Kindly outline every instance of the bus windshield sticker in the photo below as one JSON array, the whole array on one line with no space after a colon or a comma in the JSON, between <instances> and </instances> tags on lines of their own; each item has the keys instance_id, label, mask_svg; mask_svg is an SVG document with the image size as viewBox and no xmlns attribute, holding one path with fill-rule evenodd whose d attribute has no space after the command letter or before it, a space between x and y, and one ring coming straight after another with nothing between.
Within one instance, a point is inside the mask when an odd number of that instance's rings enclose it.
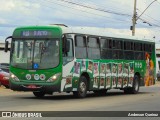
<instances>
[{"instance_id":1,"label":"bus windshield sticker","mask_svg":"<svg viewBox=\"0 0 160 120\"><path fill-rule=\"evenodd\" d=\"M40 66L36 63L34 63L34 69L38 69L39 67Z\"/></svg>"}]
</instances>

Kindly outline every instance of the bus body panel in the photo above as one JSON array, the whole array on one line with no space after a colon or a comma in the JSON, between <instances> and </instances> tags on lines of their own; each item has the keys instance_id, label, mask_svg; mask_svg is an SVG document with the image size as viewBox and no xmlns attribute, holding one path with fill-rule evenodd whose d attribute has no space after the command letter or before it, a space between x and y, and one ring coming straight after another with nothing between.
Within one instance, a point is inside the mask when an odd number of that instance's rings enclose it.
<instances>
[{"instance_id":1,"label":"bus body panel","mask_svg":"<svg viewBox=\"0 0 160 120\"><path fill-rule=\"evenodd\" d=\"M10 72L17 77L20 81L15 81L10 76L10 83L11 89L21 91L42 91L44 90L48 92L52 92L56 91L61 92L67 92L78 91L79 78L85 73L89 76L88 85L90 91L104 89L110 89L114 88L119 89L123 89L127 87L133 87L134 76L137 75L140 77L140 86L146 85L145 86L153 85L155 82L155 65L156 67L155 60L155 50L152 50L152 54L143 51L143 56L146 56L141 60L136 60L114 59L91 59L85 58L81 59L76 57L75 50L75 35L82 35L86 37L94 34L96 38L99 39L102 37L106 38L109 36L103 36L97 33L88 34L89 32L88 30L86 35L84 29L83 32L76 33L71 30L67 33L72 35L74 55L72 60L66 64L63 64L63 60L62 51L63 47L62 38L67 29L64 33L63 28L59 27L43 26L34 26L32 27L26 27L18 28L14 31L13 36L13 40L17 38L20 39L46 39L59 38L60 42L59 47L60 54L59 58L60 58L59 64L55 67L47 69L25 69L13 67L11 64L10 68ZM51 77L52 81L53 76L59 74L55 81L47 82ZM145 41L144 39L143 43L147 42L148 44L151 43L153 44L155 42ZM126 38L122 39L127 42ZM78 54L82 54L80 50ZM135 41L139 41L136 38ZM40 77L44 77L41 80ZM128 40L131 41L131 39Z\"/></svg>"}]
</instances>

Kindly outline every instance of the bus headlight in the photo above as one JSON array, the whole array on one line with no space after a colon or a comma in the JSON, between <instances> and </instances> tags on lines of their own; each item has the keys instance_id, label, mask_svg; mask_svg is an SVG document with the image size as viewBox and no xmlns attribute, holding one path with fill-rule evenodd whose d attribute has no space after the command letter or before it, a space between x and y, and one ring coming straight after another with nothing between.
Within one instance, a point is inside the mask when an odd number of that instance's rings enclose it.
<instances>
[{"instance_id":1,"label":"bus headlight","mask_svg":"<svg viewBox=\"0 0 160 120\"><path fill-rule=\"evenodd\" d=\"M53 82L58 79L61 75L61 73L58 73L49 78L46 82Z\"/></svg>"},{"instance_id":2,"label":"bus headlight","mask_svg":"<svg viewBox=\"0 0 160 120\"><path fill-rule=\"evenodd\" d=\"M17 78L13 73L10 73L10 77L13 78L11 79L17 82L19 82L18 76Z\"/></svg>"}]
</instances>

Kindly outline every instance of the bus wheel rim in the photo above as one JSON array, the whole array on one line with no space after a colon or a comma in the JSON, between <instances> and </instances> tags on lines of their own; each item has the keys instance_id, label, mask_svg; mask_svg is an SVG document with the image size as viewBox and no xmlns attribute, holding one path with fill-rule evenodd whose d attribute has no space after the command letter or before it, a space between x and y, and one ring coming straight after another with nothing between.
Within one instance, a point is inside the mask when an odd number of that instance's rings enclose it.
<instances>
[{"instance_id":1,"label":"bus wheel rim","mask_svg":"<svg viewBox=\"0 0 160 120\"><path fill-rule=\"evenodd\" d=\"M80 85L80 92L83 93L86 91L86 84L83 82L81 82Z\"/></svg>"},{"instance_id":2,"label":"bus wheel rim","mask_svg":"<svg viewBox=\"0 0 160 120\"><path fill-rule=\"evenodd\" d=\"M135 80L135 91L138 91L138 85L139 87L138 83L138 82L139 81Z\"/></svg>"}]
</instances>

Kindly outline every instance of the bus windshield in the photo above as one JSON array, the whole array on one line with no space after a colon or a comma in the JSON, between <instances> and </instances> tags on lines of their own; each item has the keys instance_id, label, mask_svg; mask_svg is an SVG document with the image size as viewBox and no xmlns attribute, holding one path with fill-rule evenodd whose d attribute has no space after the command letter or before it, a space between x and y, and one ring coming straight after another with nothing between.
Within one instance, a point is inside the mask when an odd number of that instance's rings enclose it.
<instances>
[{"instance_id":1,"label":"bus windshield","mask_svg":"<svg viewBox=\"0 0 160 120\"><path fill-rule=\"evenodd\" d=\"M11 57L11 65L14 67L25 69L46 69L56 67L59 63L59 41L58 39L54 39L34 40L29 40L23 39L25 40L13 40L12 44Z\"/></svg>"}]
</instances>

